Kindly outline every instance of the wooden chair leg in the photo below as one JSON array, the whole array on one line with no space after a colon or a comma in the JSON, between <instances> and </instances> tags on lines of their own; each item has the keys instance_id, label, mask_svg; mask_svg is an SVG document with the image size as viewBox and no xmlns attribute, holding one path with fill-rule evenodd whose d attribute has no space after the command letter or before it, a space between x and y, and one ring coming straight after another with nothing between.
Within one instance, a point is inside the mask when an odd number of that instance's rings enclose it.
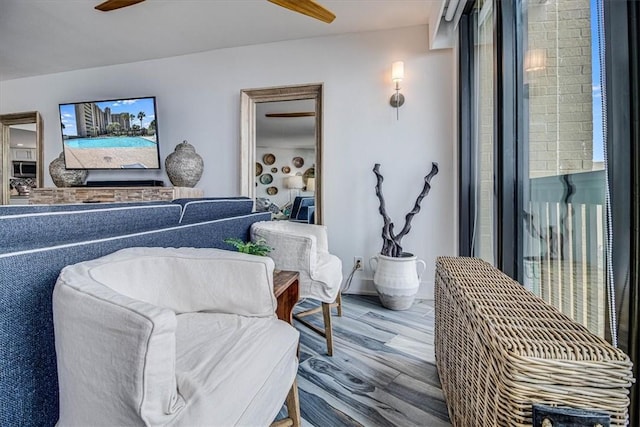
<instances>
[{"instance_id":1,"label":"wooden chair leg","mask_svg":"<svg viewBox=\"0 0 640 427\"><path fill-rule=\"evenodd\" d=\"M328 303L322 302L320 307L318 307L292 315L294 319L324 337L325 337L327 344L327 354L332 357L333 353L333 342L332 329L331 312L333 307L337 307L338 312L338 316L342 316L342 302L341 295L340 292L333 303ZM316 313L322 309L324 326L324 330L304 320L303 317Z\"/></svg>"},{"instance_id":2,"label":"wooden chair leg","mask_svg":"<svg viewBox=\"0 0 640 427\"><path fill-rule=\"evenodd\" d=\"M331 312L331 304L322 302L322 306L323 316L325 330L325 334L327 345L327 354L332 357L333 351L333 339L332 335Z\"/></svg>"},{"instance_id":3,"label":"wooden chair leg","mask_svg":"<svg viewBox=\"0 0 640 427\"><path fill-rule=\"evenodd\" d=\"M289 426L297 427L301 427L301 420L299 402L299 396L298 391L297 382L295 379L286 398L285 404L287 408L288 414L287 418L278 420L273 422L269 427L291 427Z\"/></svg>"},{"instance_id":4,"label":"wooden chair leg","mask_svg":"<svg viewBox=\"0 0 640 427\"><path fill-rule=\"evenodd\" d=\"M341 292L339 292L336 299L337 305L337 315L340 317L342 317L342 301Z\"/></svg>"},{"instance_id":5,"label":"wooden chair leg","mask_svg":"<svg viewBox=\"0 0 640 427\"><path fill-rule=\"evenodd\" d=\"M299 396L298 391L297 382L295 379L286 399L286 404L289 418L293 421L293 427L301 427L301 421L299 401Z\"/></svg>"}]
</instances>

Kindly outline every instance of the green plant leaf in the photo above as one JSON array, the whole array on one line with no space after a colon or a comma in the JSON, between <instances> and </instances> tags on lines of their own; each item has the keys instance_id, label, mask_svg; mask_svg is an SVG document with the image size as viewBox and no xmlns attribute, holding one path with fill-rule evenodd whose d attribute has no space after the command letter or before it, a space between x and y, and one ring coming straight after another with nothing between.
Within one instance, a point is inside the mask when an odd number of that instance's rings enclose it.
<instances>
[{"instance_id":1,"label":"green plant leaf","mask_svg":"<svg viewBox=\"0 0 640 427\"><path fill-rule=\"evenodd\" d=\"M261 256L265 256L274 249L267 245L265 239L259 238L254 242L245 242L240 239L236 238L227 238L223 241L235 247L239 252L244 253Z\"/></svg>"}]
</instances>

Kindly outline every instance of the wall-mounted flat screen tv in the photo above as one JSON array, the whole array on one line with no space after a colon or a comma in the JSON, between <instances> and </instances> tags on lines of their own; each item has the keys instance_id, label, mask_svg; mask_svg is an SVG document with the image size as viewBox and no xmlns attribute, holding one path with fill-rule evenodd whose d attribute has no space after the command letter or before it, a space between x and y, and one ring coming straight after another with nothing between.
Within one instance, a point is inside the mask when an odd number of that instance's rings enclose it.
<instances>
[{"instance_id":1,"label":"wall-mounted flat screen tv","mask_svg":"<svg viewBox=\"0 0 640 427\"><path fill-rule=\"evenodd\" d=\"M160 160L155 97L127 98L110 100L60 104L59 107L65 165L67 169L160 169Z\"/></svg>"}]
</instances>

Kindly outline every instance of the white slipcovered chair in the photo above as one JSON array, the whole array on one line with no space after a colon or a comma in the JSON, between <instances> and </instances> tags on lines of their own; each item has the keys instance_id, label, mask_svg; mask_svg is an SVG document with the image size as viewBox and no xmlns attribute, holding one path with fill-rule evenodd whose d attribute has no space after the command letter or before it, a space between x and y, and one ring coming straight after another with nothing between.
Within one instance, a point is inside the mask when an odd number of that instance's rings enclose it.
<instances>
[{"instance_id":1,"label":"white slipcovered chair","mask_svg":"<svg viewBox=\"0 0 640 427\"><path fill-rule=\"evenodd\" d=\"M331 356L333 352L333 342L331 320L331 307L337 305L338 315L342 316L342 311L340 290L342 281L342 264L339 258L329 253L326 227L321 225L306 224L287 221L263 221L252 224L251 231L252 240L263 239L274 249L267 255L274 260L276 269L299 271L299 292L300 298L310 298L321 302L321 307L295 314L294 318L326 338L327 344L327 353ZM320 329L301 318L318 312L323 311L324 329Z\"/></svg>"},{"instance_id":2,"label":"white slipcovered chair","mask_svg":"<svg viewBox=\"0 0 640 427\"><path fill-rule=\"evenodd\" d=\"M276 300L273 293L273 261L267 258L214 249L177 248L128 248L100 258L66 267L62 270L53 293L53 309L60 398L60 416L58 426L140 425L149 426L198 426L267 425L273 421L286 399L293 425L299 425L296 385L298 333L291 325L275 318Z\"/></svg>"}]
</instances>

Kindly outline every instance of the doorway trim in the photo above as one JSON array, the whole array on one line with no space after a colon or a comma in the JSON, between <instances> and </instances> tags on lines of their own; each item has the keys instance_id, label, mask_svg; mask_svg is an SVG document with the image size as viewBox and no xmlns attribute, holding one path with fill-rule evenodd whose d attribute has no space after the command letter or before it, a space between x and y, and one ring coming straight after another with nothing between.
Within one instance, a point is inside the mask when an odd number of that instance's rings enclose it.
<instances>
[{"instance_id":1,"label":"doorway trim","mask_svg":"<svg viewBox=\"0 0 640 427\"><path fill-rule=\"evenodd\" d=\"M36 176L37 187L43 187L44 176L43 155L43 122L40 114L36 110L31 112L13 113L0 115L0 139L1 143L0 150L0 172L1 176L0 189L0 204L9 204L10 193L9 186L9 178L11 174L10 137L10 126L14 125L29 124L35 123L36 127L36 161L37 163Z\"/></svg>"},{"instance_id":2,"label":"doorway trim","mask_svg":"<svg viewBox=\"0 0 640 427\"><path fill-rule=\"evenodd\" d=\"M240 195L255 199L256 128L256 104L264 102L287 101L310 99L315 100L315 147L316 153L315 176L316 180L315 199L315 224L323 224L323 209L322 198L323 190L322 179L323 175L322 162L323 157L322 144L322 107L323 87L322 83L273 87L241 90L240 139Z\"/></svg>"}]
</instances>

